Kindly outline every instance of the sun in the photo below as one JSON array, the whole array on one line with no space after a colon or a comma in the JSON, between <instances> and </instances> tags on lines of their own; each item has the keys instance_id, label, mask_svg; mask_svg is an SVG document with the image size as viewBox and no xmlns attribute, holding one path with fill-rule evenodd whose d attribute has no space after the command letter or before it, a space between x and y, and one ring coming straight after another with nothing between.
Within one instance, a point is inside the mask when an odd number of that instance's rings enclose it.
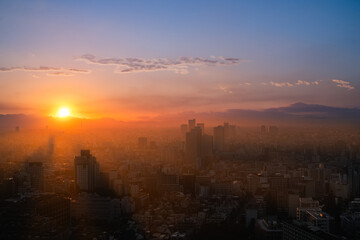
<instances>
[{"instance_id":1,"label":"sun","mask_svg":"<svg viewBox=\"0 0 360 240\"><path fill-rule=\"evenodd\" d=\"M69 108L67 107L63 107L59 109L57 115L59 118L62 118L70 116L71 112Z\"/></svg>"}]
</instances>

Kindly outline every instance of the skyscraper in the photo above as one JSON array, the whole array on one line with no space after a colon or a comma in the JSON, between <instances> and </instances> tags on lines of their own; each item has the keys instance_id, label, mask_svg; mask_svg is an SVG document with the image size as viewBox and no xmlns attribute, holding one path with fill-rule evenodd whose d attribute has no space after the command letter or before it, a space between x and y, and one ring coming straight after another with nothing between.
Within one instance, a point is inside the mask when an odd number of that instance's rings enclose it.
<instances>
[{"instance_id":1,"label":"skyscraper","mask_svg":"<svg viewBox=\"0 0 360 240\"><path fill-rule=\"evenodd\" d=\"M205 134L202 135L201 144L201 156L204 157L212 156L213 150L213 136Z\"/></svg>"},{"instance_id":2,"label":"skyscraper","mask_svg":"<svg viewBox=\"0 0 360 240\"><path fill-rule=\"evenodd\" d=\"M201 128L202 129L202 133L204 133L205 128L204 127L204 123L197 123L197 125L196 126Z\"/></svg>"},{"instance_id":3,"label":"skyscraper","mask_svg":"<svg viewBox=\"0 0 360 240\"><path fill-rule=\"evenodd\" d=\"M225 134L224 127L222 126L217 126L219 127L214 127L214 150L219 151L224 151L225 143Z\"/></svg>"},{"instance_id":4,"label":"skyscraper","mask_svg":"<svg viewBox=\"0 0 360 240\"><path fill-rule=\"evenodd\" d=\"M188 129L188 128L187 124L181 124L180 127L181 137L185 137L186 133Z\"/></svg>"},{"instance_id":5,"label":"skyscraper","mask_svg":"<svg viewBox=\"0 0 360 240\"><path fill-rule=\"evenodd\" d=\"M98 186L100 172L99 174L99 165L97 162L95 157L90 154L90 150L81 150L81 154L80 156L76 156L74 160L75 170L75 181L80 191L94 191Z\"/></svg>"},{"instance_id":6,"label":"skyscraper","mask_svg":"<svg viewBox=\"0 0 360 240\"><path fill-rule=\"evenodd\" d=\"M197 158L201 156L201 145L202 135L202 131L200 127L195 127L186 133L186 154L187 160L192 161L190 162L195 162Z\"/></svg>"},{"instance_id":7,"label":"skyscraper","mask_svg":"<svg viewBox=\"0 0 360 240\"><path fill-rule=\"evenodd\" d=\"M196 122L196 120L194 119L190 120L188 120L189 127L189 131L194 128L195 128Z\"/></svg>"}]
</instances>

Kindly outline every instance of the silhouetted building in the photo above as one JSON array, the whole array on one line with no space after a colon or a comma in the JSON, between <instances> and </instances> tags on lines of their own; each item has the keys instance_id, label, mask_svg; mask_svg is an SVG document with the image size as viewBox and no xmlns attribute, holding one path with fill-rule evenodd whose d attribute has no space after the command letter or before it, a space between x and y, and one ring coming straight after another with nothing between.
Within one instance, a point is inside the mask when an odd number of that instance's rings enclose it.
<instances>
[{"instance_id":1,"label":"silhouetted building","mask_svg":"<svg viewBox=\"0 0 360 240\"><path fill-rule=\"evenodd\" d=\"M99 169L99 165L97 162L95 157L94 157L90 154L90 150L81 150L81 154L80 156L76 156L74 161L75 167L75 181L80 191L93 191L98 187L98 183L100 174Z\"/></svg>"},{"instance_id":2,"label":"silhouetted building","mask_svg":"<svg viewBox=\"0 0 360 240\"><path fill-rule=\"evenodd\" d=\"M204 125L206 124L202 123L197 123L197 125L196 126L201 128L202 132L203 134L205 129Z\"/></svg>"},{"instance_id":3,"label":"silhouetted building","mask_svg":"<svg viewBox=\"0 0 360 240\"><path fill-rule=\"evenodd\" d=\"M181 137L185 137L186 133L188 129L188 125L186 124L181 124L180 127Z\"/></svg>"},{"instance_id":4,"label":"silhouetted building","mask_svg":"<svg viewBox=\"0 0 360 240\"><path fill-rule=\"evenodd\" d=\"M213 152L213 136L205 134L202 135L201 144L201 156L204 157L212 156Z\"/></svg>"},{"instance_id":5,"label":"silhouetted building","mask_svg":"<svg viewBox=\"0 0 360 240\"><path fill-rule=\"evenodd\" d=\"M196 163L194 162L198 159L197 158L201 157L201 147L202 133L201 128L197 127L194 127L194 128L189 131L191 132L186 133L186 154L187 160Z\"/></svg>"},{"instance_id":6,"label":"silhouetted building","mask_svg":"<svg viewBox=\"0 0 360 240\"><path fill-rule=\"evenodd\" d=\"M217 126L219 127L214 127L214 150L219 151L224 151L225 145L225 131L223 126Z\"/></svg>"},{"instance_id":7,"label":"silhouetted building","mask_svg":"<svg viewBox=\"0 0 360 240\"><path fill-rule=\"evenodd\" d=\"M190 120L188 120L189 130L189 131L194 128L195 128L196 122L196 120L194 119Z\"/></svg>"}]
</instances>

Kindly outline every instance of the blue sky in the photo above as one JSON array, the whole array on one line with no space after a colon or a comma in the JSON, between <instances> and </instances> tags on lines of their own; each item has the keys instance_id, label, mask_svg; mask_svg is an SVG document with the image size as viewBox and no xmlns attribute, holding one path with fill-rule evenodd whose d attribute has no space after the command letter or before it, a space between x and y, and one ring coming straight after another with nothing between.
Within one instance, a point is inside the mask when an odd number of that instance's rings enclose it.
<instances>
[{"instance_id":1,"label":"blue sky","mask_svg":"<svg viewBox=\"0 0 360 240\"><path fill-rule=\"evenodd\" d=\"M176 108L180 111L207 111L234 108L261 108L284 105L298 101L348 107L360 107L359 87L360 39L360 1L173 1L142 1L0 1L0 68L28 67L33 69L0 72L0 105L20 106L31 111L43 111L63 102L82 108L87 104L86 99L97 102L102 101L110 109L117 107L126 112L137 110L143 114L155 113L156 105L142 107L143 103L128 105L141 97L160 100L177 98L174 106L168 105L161 111L170 111ZM78 60L85 54L95 55L97 59L131 58L152 59L165 58L174 60L182 56L196 58L229 57L245 60L238 64L221 64L212 67L205 64L186 65L187 73L182 75L173 71L143 71L120 75L114 69L122 66ZM89 74L59 74L49 79L49 72L34 70L40 66L63 68L73 68L89 70ZM41 104L44 100L36 96L31 107L27 106L29 98L41 91L49 92L47 96L48 105ZM97 107L83 112L100 112L105 115L110 111ZM88 95L75 91L74 87L90 89ZM195 105L181 99L196 99ZM309 84L297 84L299 79ZM340 80L347 83L341 84L332 80ZM18 99L13 97L20 94L24 97Z\"/></svg>"}]
</instances>

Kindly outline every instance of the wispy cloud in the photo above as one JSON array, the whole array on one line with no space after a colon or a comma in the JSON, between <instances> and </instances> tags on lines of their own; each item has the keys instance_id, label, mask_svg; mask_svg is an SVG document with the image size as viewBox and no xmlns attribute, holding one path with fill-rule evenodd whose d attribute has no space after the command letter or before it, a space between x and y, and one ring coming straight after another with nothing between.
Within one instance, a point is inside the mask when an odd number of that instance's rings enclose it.
<instances>
[{"instance_id":1,"label":"wispy cloud","mask_svg":"<svg viewBox=\"0 0 360 240\"><path fill-rule=\"evenodd\" d=\"M271 81L270 83L272 86L279 87L292 87L295 85L289 82L275 82Z\"/></svg>"},{"instance_id":2,"label":"wispy cloud","mask_svg":"<svg viewBox=\"0 0 360 240\"><path fill-rule=\"evenodd\" d=\"M312 84L311 83L306 81L299 80L294 84L297 85L304 85L308 86Z\"/></svg>"},{"instance_id":3,"label":"wispy cloud","mask_svg":"<svg viewBox=\"0 0 360 240\"><path fill-rule=\"evenodd\" d=\"M49 73L46 75L53 76L71 76L76 73L90 73L90 70L79 69L73 68L51 67L46 66L34 67L29 67L23 66L25 67L0 67L0 72L12 72L16 71L35 72L40 72Z\"/></svg>"},{"instance_id":4,"label":"wispy cloud","mask_svg":"<svg viewBox=\"0 0 360 240\"><path fill-rule=\"evenodd\" d=\"M356 88L352 86L351 87L350 82L345 81L336 79L334 79L331 81L337 84L336 86L340 87L341 88L345 88L349 90L352 90Z\"/></svg>"},{"instance_id":5,"label":"wispy cloud","mask_svg":"<svg viewBox=\"0 0 360 240\"><path fill-rule=\"evenodd\" d=\"M51 72L46 74L49 76L73 76L74 74L67 72Z\"/></svg>"},{"instance_id":6,"label":"wispy cloud","mask_svg":"<svg viewBox=\"0 0 360 240\"><path fill-rule=\"evenodd\" d=\"M219 89L226 93L231 94L234 92L227 87L225 86L219 86Z\"/></svg>"},{"instance_id":7,"label":"wispy cloud","mask_svg":"<svg viewBox=\"0 0 360 240\"><path fill-rule=\"evenodd\" d=\"M92 64L105 65L111 65L116 66L115 73L126 73L143 72L162 71L166 70L176 72L174 73L187 74L188 72L188 68L192 66L208 66L231 65L236 65L242 62L247 61L239 58L215 57L208 58L196 57L180 57L174 60L166 58L155 58L151 59L137 58L111 58L99 59L95 56L90 54L86 54L77 59L82 60Z\"/></svg>"},{"instance_id":8,"label":"wispy cloud","mask_svg":"<svg viewBox=\"0 0 360 240\"><path fill-rule=\"evenodd\" d=\"M320 81L315 81L311 82L307 81L299 80L294 84L297 85L303 85L307 86L314 85L319 85Z\"/></svg>"},{"instance_id":9,"label":"wispy cloud","mask_svg":"<svg viewBox=\"0 0 360 240\"><path fill-rule=\"evenodd\" d=\"M307 81L299 80L295 83L287 82L274 82L272 81L271 80L270 85L277 87L287 87L302 86L300 85L304 86L319 85L320 81L315 81L311 82ZM267 83L262 83L263 85L267 85Z\"/></svg>"}]
</instances>

